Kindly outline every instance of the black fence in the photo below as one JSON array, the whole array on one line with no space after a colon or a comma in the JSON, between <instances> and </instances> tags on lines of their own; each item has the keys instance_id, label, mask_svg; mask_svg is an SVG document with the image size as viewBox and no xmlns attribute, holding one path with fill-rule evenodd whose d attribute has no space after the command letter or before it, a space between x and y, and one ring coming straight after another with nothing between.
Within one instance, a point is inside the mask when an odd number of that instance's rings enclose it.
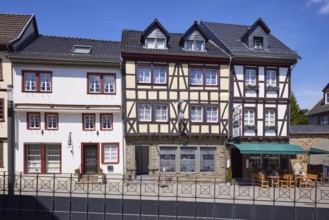
<instances>
[{"instance_id":1,"label":"black fence","mask_svg":"<svg viewBox=\"0 0 329 220\"><path fill-rule=\"evenodd\" d=\"M115 177L110 175L105 175L97 177L88 176L82 179L71 174L35 175L27 175L19 174L15 175L14 191L13 195L8 195L8 177L4 172L0 177L0 219L57 219L61 220L72 219L170 219L275 219L300 219L327 220L329 215L329 184L314 182L310 188L300 188L296 185L289 188L278 188L274 184L273 188L262 188L256 183L248 179L235 179L230 185L215 179L182 178L148 177L140 176L136 178Z\"/></svg>"}]
</instances>

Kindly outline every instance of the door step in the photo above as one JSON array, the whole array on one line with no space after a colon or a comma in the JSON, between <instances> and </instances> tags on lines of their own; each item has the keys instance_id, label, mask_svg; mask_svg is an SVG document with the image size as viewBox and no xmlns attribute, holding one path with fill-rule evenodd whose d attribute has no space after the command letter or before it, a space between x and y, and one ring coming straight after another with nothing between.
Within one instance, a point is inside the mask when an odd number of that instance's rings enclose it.
<instances>
[{"instance_id":1,"label":"door step","mask_svg":"<svg viewBox=\"0 0 329 220\"><path fill-rule=\"evenodd\" d=\"M83 175L79 180L77 183L78 184L100 184L102 183L98 180L98 176L96 175Z\"/></svg>"}]
</instances>

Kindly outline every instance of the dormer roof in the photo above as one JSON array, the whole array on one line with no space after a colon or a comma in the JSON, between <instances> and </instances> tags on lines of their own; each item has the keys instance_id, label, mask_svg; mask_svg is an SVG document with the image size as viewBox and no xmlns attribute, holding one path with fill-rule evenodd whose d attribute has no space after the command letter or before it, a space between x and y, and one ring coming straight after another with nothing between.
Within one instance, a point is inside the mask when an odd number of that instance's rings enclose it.
<instances>
[{"instance_id":1,"label":"dormer roof","mask_svg":"<svg viewBox=\"0 0 329 220\"><path fill-rule=\"evenodd\" d=\"M323 92L329 92L329 82L324 88L322 91Z\"/></svg>"},{"instance_id":2,"label":"dormer roof","mask_svg":"<svg viewBox=\"0 0 329 220\"><path fill-rule=\"evenodd\" d=\"M268 34L272 31L269 28L261 18L258 18L247 30L241 37L241 39L243 39L248 36L259 26L263 29L266 34Z\"/></svg>"},{"instance_id":3,"label":"dormer roof","mask_svg":"<svg viewBox=\"0 0 329 220\"><path fill-rule=\"evenodd\" d=\"M183 45L184 42L190 35L191 34L195 31L198 31L202 36L205 40L206 43L209 39L208 37L200 27L201 26L199 26L197 21L194 21L193 25L184 33L180 41L180 45Z\"/></svg>"},{"instance_id":4,"label":"dormer roof","mask_svg":"<svg viewBox=\"0 0 329 220\"><path fill-rule=\"evenodd\" d=\"M147 38L147 37L150 33L152 31L155 29L159 29L166 37L168 42L170 37L170 36L168 32L158 20L159 19L154 19L154 20L143 32L141 36L142 37L141 41L144 42L145 38Z\"/></svg>"}]
</instances>

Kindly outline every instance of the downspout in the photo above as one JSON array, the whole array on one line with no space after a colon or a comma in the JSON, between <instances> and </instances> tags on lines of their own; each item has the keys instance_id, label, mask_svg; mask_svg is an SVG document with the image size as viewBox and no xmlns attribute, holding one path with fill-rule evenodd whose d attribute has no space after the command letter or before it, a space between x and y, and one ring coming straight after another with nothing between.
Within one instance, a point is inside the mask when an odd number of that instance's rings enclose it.
<instances>
[{"instance_id":1,"label":"downspout","mask_svg":"<svg viewBox=\"0 0 329 220\"><path fill-rule=\"evenodd\" d=\"M233 56L230 55L229 68L229 85L228 89L229 93L228 102L228 133L227 138L224 142L224 146L226 151L227 150L227 146L229 139L230 141L231 136L232 122L231 124L232 118L231 120L232 114L231 115L232 109L232 98L231 73L231 68ZM225 181L226 183L227 166L228 160L227 153L225 150L225 171L224 173L225 177Z\"/></svg>"}]
</instances>

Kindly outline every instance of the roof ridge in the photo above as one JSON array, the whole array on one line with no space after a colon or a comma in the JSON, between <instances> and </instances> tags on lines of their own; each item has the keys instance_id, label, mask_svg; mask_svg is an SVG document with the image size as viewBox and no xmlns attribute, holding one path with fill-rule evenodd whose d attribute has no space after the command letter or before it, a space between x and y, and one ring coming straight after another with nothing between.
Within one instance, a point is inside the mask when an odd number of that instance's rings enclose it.
<instances>
[{"instance_id":1,"label":"roof ridge","mask_svg":"<svg viewBox=\"0 0 329 220\"><path fill-rule=\"evenodd\" d=\"M75 37L67 36L51 35L47 35L41 34L38 36L47 37L60 38L75 39L87 40L96 41L102 41L116 43L121 43L120 41L110 40L95 39L91 38Z\"/></svg>"},{"instance_id":2,"label":"roof ridge","mask_svg":"<svg viewBox=\"0 0 329 220\"><path fill-rule=\"evenodd\" d=\"M217 22L205 21L201 21L205 23L219 24L228 25L237 26L250 27L250 25L235 24L227 23Z\"/></svg>"},{"instance_id":3,"label":"roof ridge","mask_svg":"<svg viewBox=\"0 0 329 220\"><path fill-rule=\"evenodd\" d=\"M7 13L0 13L0 15L9 15L22 16L33 16L33 14L21 14Z\"/></svg>"}]
</instances>

